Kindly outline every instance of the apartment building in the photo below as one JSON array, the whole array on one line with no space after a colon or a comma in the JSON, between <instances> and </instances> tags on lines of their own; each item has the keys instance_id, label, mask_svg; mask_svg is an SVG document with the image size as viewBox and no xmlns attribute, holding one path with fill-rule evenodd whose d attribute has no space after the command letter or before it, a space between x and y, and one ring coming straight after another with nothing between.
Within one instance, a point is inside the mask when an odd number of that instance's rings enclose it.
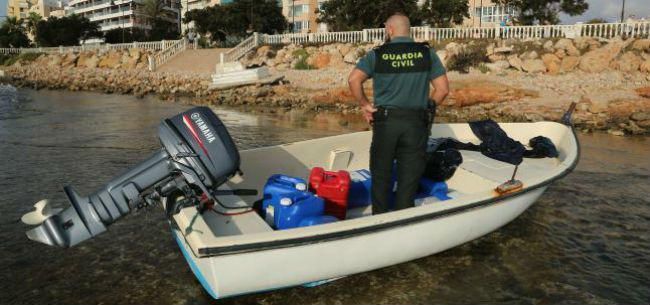
<instances>
[{"instance_id":1,"label":"apartment building","mask_svg":"<svg viewBox=\"0 0 650 305\"><path fill-rule=\"evenodd\" d=\"M305 33L310 32L324 32L328 30L326 24L321 24L317 23L317 19L318 15L317 10L321 8L322 4L329 0L279 0L278 3L283 7L283 13L293 27L293 31ZM499 26L503 20L511 20L516 13L514 7L499 5L489 0L468 0L469 10L469 17L463 22L462 27L490 27ZM419 5L424 4L425 0L418 0Z\"/></svg>"},{"instance_id":2,"label":"apartment building","mask_svg":"<svg viewBox=\"0 0 650 305\"><path fill-rule=\"evenodd\" d=\"M307 33L324 32L328 31L327 24L317 23L318 11L327 0L277 0L282 9L283 14L291 25L290 31L298 33ZM469 10L469 17L459 26L466 27L490 27L499 26L505 20L511 20L515 13L514 8L497 4L489 0L468 0ZM182 0L183 14L188 11L194 9L199 9L218 4L226 4L238 0ZM418 0L419 5L423 5L426 0Z\"/></svg>"},{"instance_id":3,"label":"apartment building","mask_svg":"<svg viewBox=\"0 0 650 305\"><path fill-rule=\"evenodd\" d=\"M8 0L7 5L7 15L15 17L19 19L25 18L32 12L39 14L42 18L47 18L53 13L58 16L63 10L63 5L60 1L52 0Z\"/></svg>"},{"instance_id":4,"label":"apartment building","mask_svg":"<svg viewBox=\"0 0 650 305\"><path fill-rule=\"evenodd\" d=\"M277 4L281 5L283 14L287 19L291 25L290 30L297 33L308 33L323 32L327 31L327 24L318 24L317 19L318 15L317 11L321 8L322 4L328 0L279 0Z\"/></svg>"},{"instance_id":5,"label":"apartment building","mask_svg":"<svg viewBox=\"0 0 650 305\"><path fill-rule=\"evenodd\" d=\"M146 29L151 29L142 11L144 0L71 0L66 8L67 14L76 14L81 15L87 18L91 21L99 24L101 31L108 31L114 29L121 28L128 30L133 28ZM180 25L180 0L164 0L163 12L164 13L162 18L170 22L177 27Z\"/></svg>"},{"instance_id":6,"label":"apartment building","mask_svg":"<svg viewBox=\"0 0 650 305\"><path fill-rule=\"evenodd\" d=\"M489 0L469 0L469 18L466 18L462 25L465 27L493 27L498 26L504 22L512 21L516 15L516 11L514 7L501 5L495 3Z\"/></svg>"}]
</instances>

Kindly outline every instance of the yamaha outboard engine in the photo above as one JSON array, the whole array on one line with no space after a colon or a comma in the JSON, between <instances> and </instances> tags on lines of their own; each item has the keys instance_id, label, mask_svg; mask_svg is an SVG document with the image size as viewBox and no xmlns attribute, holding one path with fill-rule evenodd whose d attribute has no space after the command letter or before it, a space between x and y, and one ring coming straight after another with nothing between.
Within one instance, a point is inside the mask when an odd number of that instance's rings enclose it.
<instances>
[{"instance_id":1,"label":"yamaha outboard engine","mask_svg":"<svg viewBox=\"0 0 650 305\"><path fill-rule=\"evenodd\" d=\"M64 247L70 247L106 231L106 227L136 208L159 202L161 198L175 193L184 195L186 203L200 206L206 199L216 201L217 188L239 172L240 160L239 154L233 141L220 119L208 107L198 107L161 122L159 129L159 137L163 148L130 170L115 178L97 191L86 197L81 197L71 186L66 186L64 190L72 206L58 213L51 213L45 202L36 203L36 211L23 215L23 222L30 224L41 224L26 233L29 238L46 244ZM170 214L177 207L166 207Z\"/></svg>"}]
</instances>

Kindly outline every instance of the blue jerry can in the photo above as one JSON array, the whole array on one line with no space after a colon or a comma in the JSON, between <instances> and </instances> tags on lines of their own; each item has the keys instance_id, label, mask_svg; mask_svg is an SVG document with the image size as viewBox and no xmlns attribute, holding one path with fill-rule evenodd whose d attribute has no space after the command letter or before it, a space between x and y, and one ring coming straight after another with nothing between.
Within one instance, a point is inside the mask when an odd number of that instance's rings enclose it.
<instances>
[{"instance_id":1,"label":"blue jerry can","mask_svg":"<svg viewBox=\"0 0 650 305\"><path fill-rule=\"evenodd\" d=\"M435 197L442 201L452 199L447 195L448 191L448 185L444 182L439 182L433 181L427 178L421 178L419 185L419 190L416 195L416 199L420 199L428 197Z\"/></svg>"},{"instance_id":2,"label":"blue jerry can","mask_svg":"<svg viewBox=\"0 0 650 305\"><path fill-rule=\"evenodd\" d=\"M307 184L305 180L300 178L277 174L271 176L267 181L264 187L263 192L264 206L262 207L266 209L266 205L273 203L278 204L281 198L288 196L292 196L295 194L307 193Z\"/></svg>"},{"instance_id":3,"label":"blue jerry can","mask_svg":"<svg viewBox=\"0 0 650 305\"><path fill-rule=\"evenodd\" d=\"M279 230L297 227L300 221L305 217L323 215L324 211L324 203L323 199L317 197L312 193L307 191L307 184L305 180L300 178L285 175L277 174L272 176L268 179L263 191L263 198L262 209L263 215L268 224L274 228Z\"/></svg>"},{"instance_id":4,"label":"blue jerry can","mask_svg":"<svg viewBox=\"0 0 650 305\"><path fill-rule=\"evenodd\" d=\"M354 208L359 207L366 206L371 204L371 176L368 170L362 169L364 170L359 170L350 172L351 182L348 198L348 208Z\"/></svg>"},{"instance_id":5,"label":"blue jerry can","mask_svg":"<svg viewBox=\"0 0 650 305\"><path fill-rule=\"evenodd\" d=\"M284 197L276 204L267 205L266 214L267 221L273 218L273 227L278 230L282 230L299 227L302 220L306 218L323 216L324 212L325 204L324 200L310 193L305 193L291 197Z\"/></svg>"},{"instance_id":6,"label":"blue jerry can","mask_svg":"<svg viewBox=\"0 0 650 305\"><path fill-rule=\"evenodd\" d=\"M340 220L337 217L329 215L319 215L321 216L316 216L306 217L301 220L299 224L299 227L305 227L310 226L319 225L336 222Z\"/></svg>"}]
</instances>

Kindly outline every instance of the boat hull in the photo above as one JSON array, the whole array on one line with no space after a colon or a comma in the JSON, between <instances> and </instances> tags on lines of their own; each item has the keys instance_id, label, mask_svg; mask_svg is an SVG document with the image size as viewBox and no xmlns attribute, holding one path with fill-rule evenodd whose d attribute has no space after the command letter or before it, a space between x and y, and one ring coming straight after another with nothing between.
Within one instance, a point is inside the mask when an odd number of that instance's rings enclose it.
<instances>
[{"instance_id":1,"label":"boat hull","mask_svg":"<svg viewBox=\"0 0 650 305\"><path fill-rule=\"evenodd\" d=\"M483 236L505 225L521 214L539 198L548 186L544 185L520 194L495 201L490 204L464 210L434 218L358 235L337 237L333 239L287 247L208 257L196 257L188 245L183 242L183 235L177 229L173 232L184 255L195 275L209 294L214 298L222 298L301 285L368 271L405 262L438 253Z\"/></svg>"}]
</instances>

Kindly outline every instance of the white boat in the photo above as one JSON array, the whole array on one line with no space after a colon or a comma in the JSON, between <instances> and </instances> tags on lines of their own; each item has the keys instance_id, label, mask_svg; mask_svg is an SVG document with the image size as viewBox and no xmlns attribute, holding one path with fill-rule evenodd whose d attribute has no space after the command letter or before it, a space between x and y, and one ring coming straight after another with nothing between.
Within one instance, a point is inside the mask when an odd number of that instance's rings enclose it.
<instances>
[{"instance_id":1,"label":"white boat","mask_svg":"<svg viewBox=\"0 0 650 305\"><path fill-rule=\"evenodd\" d=\"M520 190L502 195L495 192L495 188L511 178L514 166L487 157L478 152L461 150L464 162L448 182L450 200L440 201L433 197L424 199L413 208L372 216L370 207L349 210L347 220L322 225L275 231L257 213L240 210L241 214L223 215L214 210L199 214L194 206L185 208L171 218L173 234L192 270L207 292L215 299L300 285L313 285L350 275L401 263L437 253L483 236L505 225L522 213L538 199L552 182L563 177L573 170L579 160L579 144L571 126L550 122L500 124L510 137L526 144L529 139L540 135L550 138L559 151L559 158L525 159L519 167L517 177L525 185ZM306 178L311 168L318 166L333 170L355 170L368 168L371 132L360 132L284 145L241 151L242 169L246 174L237 181L231 180L224 187L235 189L261 189L269 175L280 173ZM451 137L463 142L480 143L467 124L436 124L432 129L432 137ZM221 200L225 206L251 206L256 198L229 196ZM174 199L166 198L164 205Z\"/></svg>"}]
</instances>

